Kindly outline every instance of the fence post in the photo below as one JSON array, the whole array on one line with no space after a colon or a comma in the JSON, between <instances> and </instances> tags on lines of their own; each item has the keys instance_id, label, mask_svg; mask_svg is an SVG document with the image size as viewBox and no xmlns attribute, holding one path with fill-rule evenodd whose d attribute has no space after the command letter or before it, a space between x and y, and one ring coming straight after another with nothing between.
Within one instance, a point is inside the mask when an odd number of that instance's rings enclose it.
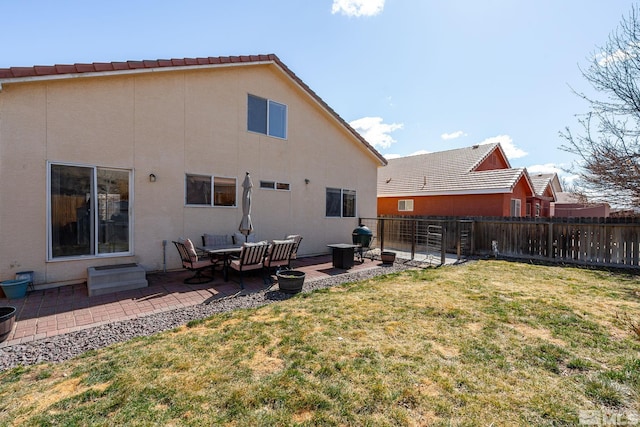
<instances>
[{"instance_id":1,"label":"fence post","mask_svg":"<svg viewBox=\"0 0 640 427\"><path fill-rule=\"evenodd\" d=\"M443 227L442 231L441 242L441 265L445 265L446 261L446 245L447 237L446 239L447 233L447 228Z\"/></svg>"},{"instance_id":2,"label":"fence post","mask_svg":"<svg viewBox=\"0 0 640 427\"><path fill-rule=\"evenodd\" d=\"M416 226L417 220L413 220L412 223L412 231L411 236L412 234L411 254L411 260L415 260L415 249L417 237L416 234Z\"/></svg>"},{"instance_id":3,"label":"fence post","mask_svg":"<svg viewBox=\"0 0 640 427\"><path fill-rule=\"evenodd\" d=\"M384 251L384 226L385 222L386 222L384 218L382 218L378 221L380 221L380 230L379 234L380 242L380 250L381 252Z\"/></svg>"},{"instance_id":4,"label":"fence post","mask_svg":"<svg viewBox=\"0 0 640 427\"><path fill-rule=\"evenodd\" d=\"M553 247L554 249L553 242L553 222L550 218L548 224L548 235L547 252L548 250L547 257L550 259L554 258Z\"/></svg>"}]
</instances>

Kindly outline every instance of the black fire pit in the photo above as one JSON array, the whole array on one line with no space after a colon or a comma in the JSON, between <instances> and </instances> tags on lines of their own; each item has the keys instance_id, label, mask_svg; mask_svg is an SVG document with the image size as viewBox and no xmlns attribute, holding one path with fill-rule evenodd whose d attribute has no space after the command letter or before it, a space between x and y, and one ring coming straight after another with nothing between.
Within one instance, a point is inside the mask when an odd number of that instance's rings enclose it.
<instances>
[{"instance_id":1,"label":"black fire pit","mask_svg":"<svg viewBox=\"0 0 640 427\"><path fill-rule=\"evenodd\" d=\"M11 306L0 306L0 343L6 340L11 332L15 323L16 308Z\"/></svg>"}]
</instances>

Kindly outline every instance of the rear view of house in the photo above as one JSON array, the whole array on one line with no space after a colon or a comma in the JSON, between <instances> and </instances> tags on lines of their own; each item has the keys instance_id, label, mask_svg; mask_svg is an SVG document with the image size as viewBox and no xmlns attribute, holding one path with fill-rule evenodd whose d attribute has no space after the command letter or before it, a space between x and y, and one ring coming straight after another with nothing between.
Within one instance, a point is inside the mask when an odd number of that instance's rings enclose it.
<instances>
[{"instance_id":1,"label":"rear view of house","mask_svg":"<svg viewBox=\"0 0 640 427\"><path fill-rule=\"evenodd\" d=\"M409 216L525 216L536 194L526 169L522 168L511 168L507 158L499 143L494 143L400 158L390 160L387 166L379 169L377 189L378 193L378 215Z\"/></svg>"},{"instance_id":2,"label":"rear view of house","mask_svg":"<svg viewBox=\"0 0 640 427\"><path fill-rule=\"evenodd\" d=\"M328 242L345 240L357 224L357 217L376 215L376 169L387 161L274 55L263 55L42 66L0 69L0 280L7 280L21 270L34 270L36 284L57 285L85 281L88 267L138 262L146 271L179 268L178 253L165 243L182 236L198 241L202 233L234 234L242 216L239 201L243 176L250 171L254 184L252 207L253 223L258 239L276 239L292 233L305 236L300 254L324 253Z\"/></svg>"}]
</instances>

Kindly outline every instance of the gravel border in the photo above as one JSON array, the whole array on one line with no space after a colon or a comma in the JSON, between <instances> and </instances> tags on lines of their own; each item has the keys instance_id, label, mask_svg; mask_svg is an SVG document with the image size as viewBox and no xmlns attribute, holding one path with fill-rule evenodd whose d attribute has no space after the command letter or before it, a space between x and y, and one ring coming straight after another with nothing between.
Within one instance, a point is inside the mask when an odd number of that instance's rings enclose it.
<instances>
[{"instance_id":1,"label":"gravel border","mask_svg":"<svg viewBox=\"0 0 640 427\"><path fill-rule=\"evenodd\" d=\"M88 351L105 347L112 344L129 340L136 337L147 336L184 325L193 320L203 319L217 313L239 309L259 307L288 299L294 296L279 291L267 289L263 291L247 294L239 293L232 296L192 306L149 315L129 320L115 322L55 336L22 344L7 346L0 349L0 371L19 366L27 366L43 362L62 362ZM305 281L302 292L309 292L338 285L343 283L368 279L380 275L401 271L420 266L410 262L397 262L391 266L383 264L376 268L348 273L312 281Z\"/></svg>"}]
</instances>

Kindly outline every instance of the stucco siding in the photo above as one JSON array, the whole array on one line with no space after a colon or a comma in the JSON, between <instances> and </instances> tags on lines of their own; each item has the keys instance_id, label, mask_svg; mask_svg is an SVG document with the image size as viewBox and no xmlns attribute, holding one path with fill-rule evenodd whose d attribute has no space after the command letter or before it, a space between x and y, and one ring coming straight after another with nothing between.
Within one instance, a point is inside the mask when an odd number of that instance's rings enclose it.
<instances>
[{"instance_id":1,"label":"stucco siding","mask_svg":"<svg viewBox=\"0 0 640 427\"><path fill-rule=\"evenodd\" d=\"M250 172L254 184L252 216L257 237L267 239L280 238L289 233L303 234L302 254L327 253L326 243L349 241L352 228L357 227L357 218L325 218L325 189L331 187L357 190L357 216L374 216L376 212L376 175L379 162L347 129L274 65L255 66L149 73L4 84L0 96L0 236L0 279L6 280L22 269L35 270L37 283L59 283L84 281L88 266L136 261L150 271L163 269L163 240L168 242L166 256L168 269L179 268L179 261L171 240L186 236L199 243L201 233L231 234L236 231L242 215L240 203L241 185L246 171ZM47 261L47 161L132 170L133 182L130 206L133 216L133 255L122 257L91 257L84 259ZM237 207L197 207L185 205L185 177L187 173L237 178ZM281 139L247 131L247 94L271 99L288 106L287 139ZM260 180L290 183L290 192L260 189ZM157 177L155 183L148 180L152 173Z\"/></svg>"}]
</instances>

